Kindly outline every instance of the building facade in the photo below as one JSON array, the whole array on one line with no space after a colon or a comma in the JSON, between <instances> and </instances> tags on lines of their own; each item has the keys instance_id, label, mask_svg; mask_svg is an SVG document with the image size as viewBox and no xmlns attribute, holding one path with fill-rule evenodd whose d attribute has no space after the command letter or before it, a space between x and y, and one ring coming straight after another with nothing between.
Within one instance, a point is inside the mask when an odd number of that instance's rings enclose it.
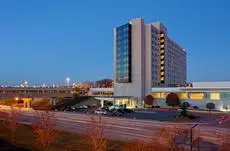
<instances>
[{"instance_id":1,"label":"building facade","mask_svg":"<svg viewBox=\"0 0 230 151\"><path fill-rule=\"evenodd\" d=\"M167 95L171 93L173 93L177 94L179 98L181 103L186 102L190 103L189 109L203 109L207 110L207 104L212 102L215 106L214 110L225 111L230 111L230 82L228 81L224 81L222 82L194 82L188 87L154 87L152 88L150 93L149 94L153 96L154 100L152 105L161 107L166 108L171 108L171 106L168 106L166 102ZM144 103L139 104L137 99L133 98L134 97L113 96L114 88L91 88L90 90L91 94L90 95L97 97L97 99L101 100L101 101L103 105L103 101L108 101L113 102L114 105L122 105L127 104L125 105L129 108L143 107Z\"/></svg>"},{"instance_id":2,"label":"building facade","mask_svg":"<svg viewBox=\"0 0 230 151\"><path fill-rule=\"evenodd\" d=\"M169 86L175 86L179 84L186 84L186 54L185 50L168 37L167 29L162 23L158 22L149 24L145 24L143 19L139 18L131 21L114 29L114 96L130 96L135 97L138 99L143 99L147 94L151 93L152 87Z\"/></svg>"}]
</instances>

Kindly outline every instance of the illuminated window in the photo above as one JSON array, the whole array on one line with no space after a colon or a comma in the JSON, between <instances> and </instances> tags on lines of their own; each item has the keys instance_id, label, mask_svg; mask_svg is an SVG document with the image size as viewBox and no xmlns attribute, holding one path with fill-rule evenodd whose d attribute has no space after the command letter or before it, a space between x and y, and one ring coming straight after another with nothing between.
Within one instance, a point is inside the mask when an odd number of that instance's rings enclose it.
<instances>
[{"instance_id":1,"label":"illuminated window","mask_svg":"<svg viewBox=\"0 0 230 151\"><path fill-rule=\"evenodd\" d=\"M178 93L179 99L181 99L182 100L187 98L187 97L186 93Z\"/></svg>"},{"instance_id":2,"label":"illuminated window","mask_svg":"<svg viewBox=\"0 0 230 151\"><path fill-rule=\"evenodd\" d=\"M164 39L163 39L159 42L163 43L164 41Z\"/></svg>"},{"instance_id":3,"label":"illuminated window","mask_svg":"<svg viewBox=\"0 0 230 151\"><path fill-rule=\"evenodd\" d=\"M164 37L164 36L163 32L161 35L160 33L160 37Z\"/></svg>"},{"instance_id":4,"label":"illuminated window","mask_svg":"<svg viewBox=\"0 0 230 151\"><path fill-rule=\"evenodd\" d=\"M213 100L220 100L220 93L211 93L210 95L210 99Z\"/></svg>"},{"instance_id":5,"label":"illuminated window","mask_svg":"<svg viewBox=\"0 0 230 151\"><path fill-rule=\"evenodd\" d=\"M164 45L160 45L160 48L164 48Z\"/></svg>"},{"instance_id":6,"label":"illuminated window","mask_svg":"<svg viewBox=\"0 0 230 151\"><path fill-rule=\"evenodd\" d=\"M161 77L161 81L164 81L164 77Z\"/></svg>"},{"instance_id":7,"label":"illuminated window","mask_svg":"<svg viewBox=\"0 0 230 151\"><path fill-rule=\"evenodd\" d=\"M161 75L164 75L164 72L161 72Z\"/></svg>"},{"instance_id":8,"label":"illuminated window","mask_svg":"<svg viewBox=\"0 0 230 151\"><path fill-rule=\"evenodd\" d=\"M205 94L203 93L189 93L189 98L192 99L197 100L201 100L205 98Z\"/></svg>"},{"instance_id":9,"label":"illuminated window","mask_svg":"<svg viewBox=\"0 0 230 151\"><path fill-rule=\"evenodd\" d=\"M161 98L161 94L159 93L152 93L153 98Z\"/></svg>"},{"instance_id":10,"label":"illuminated window","mask_svg":"<svg viewBox=\"0 0 230 151\"><path fill-rule=\"evenodd\" d=\"M161 66L161 70L164 70L164 66Z\"/></svg>"},{"instance_id":11,"label":"illuminated window","mask_svg":"<svg viewBox=\"0 0 230 151\"><path fill-rule=\"evenodd\" d=\"M164 61L161 61L161 65L165 64L164 63Z\"/></svg>"},{"instance_id":12,"label":"illuminated window","mask_svg":"<svg viewBox=\"0 0 230 151\"><path fill-rule=\"evenodd\" d=\"M164 53L164 50L161 50L160 53Z\"/></svg>"},{"instance_id":13,"label":"illuminated window","mask_svg":"<svg viewBox=\"0 0 230 151\"><path fill-rule=\"evenodd\" d=\"M164 98L165 99L169 93L161 93L161 98Z\"/></svg>"},{"instance_id":14,"label":"illuminated window","mask_svg":"<svg viewBox=\"0 0 230 151\"><path fill-rule=\"evenodd\" d=\"M159 57L162 59L164 59L164 56Z\"/></svg>"}]
</instances>

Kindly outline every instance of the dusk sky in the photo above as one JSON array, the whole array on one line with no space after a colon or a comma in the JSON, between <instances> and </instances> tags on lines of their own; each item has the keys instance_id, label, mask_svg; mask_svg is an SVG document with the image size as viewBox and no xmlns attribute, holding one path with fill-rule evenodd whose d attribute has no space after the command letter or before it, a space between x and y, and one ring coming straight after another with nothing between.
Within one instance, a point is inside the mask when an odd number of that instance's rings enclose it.
<instances>
[{"instance_id":1,"label":"dusk sky","mask_svg":"<svg viewBox=\"0 0 230 151\"><path fill-rule=\"evenodd\" d=\"M97 80L103 78L113 78L113 28L129 21L130 19L142 17L148 23L159 21L163 22L167 27L169 36L186 49L187 53L187 77L188 81L225 81L230 80L230 69L229 65L230 51L230 0L192 0L188 1L182 0L81 0L40 0L36 1L28 0L1 0L0 6L0 84L15 84L26 80L31 84L62 84L67 76L71 77L72 82Z\"/></svg>"}]
</instances>

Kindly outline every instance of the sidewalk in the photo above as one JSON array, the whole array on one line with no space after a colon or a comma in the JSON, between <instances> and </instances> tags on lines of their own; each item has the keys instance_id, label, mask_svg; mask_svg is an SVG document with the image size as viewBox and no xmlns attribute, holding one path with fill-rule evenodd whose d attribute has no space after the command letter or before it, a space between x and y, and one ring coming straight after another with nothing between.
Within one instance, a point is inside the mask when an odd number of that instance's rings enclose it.
<instances>
[{"instance_id":1,"label":"sidewalk","mask_svg":"<svg viewBox=\"0 0 230 151\"><path fill-rule=\"evenodd\" d=\"M147 112L156 111L160 111L175 112L179 112L182 110L179 108L141 108L139 109L133 109L136 111L142 111ZM201 110L197 110L189 109L186 111L193 113L205 114L212 115L216 115L229 114L230 116L230 112L213 111Z\"/></svg>"}]
</instances>

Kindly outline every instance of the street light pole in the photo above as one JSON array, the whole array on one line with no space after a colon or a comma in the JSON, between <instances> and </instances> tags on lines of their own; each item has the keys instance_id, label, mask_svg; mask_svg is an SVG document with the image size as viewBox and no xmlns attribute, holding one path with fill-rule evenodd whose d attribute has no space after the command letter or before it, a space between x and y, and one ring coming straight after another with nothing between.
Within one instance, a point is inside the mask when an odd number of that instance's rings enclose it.
<instances>
[{"instance_id":1,"label":"street light pole","mask_svg":"<svg viewBox=\"0 0 230 151\"><path fill-rule=\"evenodd\" d=\"M66 78L67 86L69 86L70 78L68 77Z\"/></svg>"}]
</instances>

